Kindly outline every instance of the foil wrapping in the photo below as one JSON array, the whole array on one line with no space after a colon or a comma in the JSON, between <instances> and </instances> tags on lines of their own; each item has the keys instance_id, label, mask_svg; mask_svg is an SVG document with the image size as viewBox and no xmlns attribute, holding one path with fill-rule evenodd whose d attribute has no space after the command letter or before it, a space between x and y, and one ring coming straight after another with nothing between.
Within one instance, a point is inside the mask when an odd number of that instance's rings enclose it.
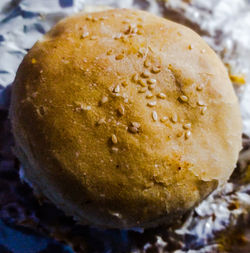
<instances>
[{"instance_id":1,"label":"foil wrapping","mask_svg":"<svg viewBox=\"0 0 250 253\"><path fill-rule=\"evenodd\" d=\"M250 252L250 140L248 136L250 136L250 0L170 0L166 1L160 0L44 0L0 0L0 110L6 114L8 110L10 89L17 69L23 57L37 40L41 38L56 22L69 15L82 11L92 11L118 7L143 9L186 25L197 31L220 56L227 67L239 99L243 121L243 149L240 155L237 167L229 182L213 193L190 213L174 226L169 228L163 227L146 230L123 231L117 230L100 230L93 228L80 227L72 221L66 223L61 221L61 228L50 223L38 232L46 232L57 239L66 241L73 247L75 252L179 252ZM8 154L2 151L2 147L6 145L8 152L13 142L7 140L12 138L9 129L6 125L7 117L1 117L0 124L6 127L1 132L2 136L1 141L5 143L0 145L2 154ZM42 223L42 218L34 211L31 218L32 222L21 222L27 226L34 227L34 223ZM0 218L7 219L8 215L1 210L4 206L0 205ZM61 232L66 231L78 231L75 236ZM94 245L97 241L103 246L98 247ZM58 212L50 208L51 215ZM17 219L13 221L21 225ZM60 217L64 215L60 213Z\"/></svg>"}]
</instances>

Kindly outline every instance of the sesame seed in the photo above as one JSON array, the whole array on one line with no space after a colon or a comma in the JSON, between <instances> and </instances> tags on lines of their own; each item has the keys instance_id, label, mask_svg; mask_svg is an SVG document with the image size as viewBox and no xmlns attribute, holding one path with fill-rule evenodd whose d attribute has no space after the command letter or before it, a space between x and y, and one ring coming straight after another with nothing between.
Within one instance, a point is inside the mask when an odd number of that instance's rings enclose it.
<instances>
[{"instance_id":1,"label":"sesame seed","mask_svg":"<svg viewBox=\"0 0 250 253\"><path fill-rule=\"evenodd\" d=\"M121 39L123 40L121 41L125 43L129 41L128 38L123 35L122 35Z\"/></svg>"},{"instance_id":2,"label":"sesame seed","mask_svg":"<svg viewBox=\"0 0 250 253\"><path fill-rule=\"evenodd\" d=\"M92 20L92 16L90 15L89 14L86 18L86 20Z\"/></svg>"},{"instance_id":3,"label":"sesame seed","mask_svg":"<svg viewBox=\"0 0 250 253\"><path fill-rule=\"evenodd\" d=\"M38 95L38 92L33 92L31 96L34 98Z\"/></svg>"},{"instance_id":4,"label":"sesame seed","mask_svg":"<svg viewBox=\"0 0 250 253\"><path fill-rule=\"evenodd\" d=\"M120 91L120 87L121 86L117 85L116 86L113 90L114 93L119 93Z\"/></svg>"},{"instance_id":5,"label":"sesame seed","mask_svg":"<svg viewBox=\"0 0 250 253\"><path fill-rule=\"evenodd\" d=\"M166 116L163 117L159 120L163 123L167 121L168 117Z\"/></svg>"},{"instance_id":6,"label":"sesame seed","mask_svg":"<svg viewBox=\"0 0 250 253\"><path fill-rule=\"evenodd\" d=\"M138 29L137 33L138 35L142 35L143 34L143 30L142 29Z\"/></svg>"},{"instance_id":7,"label":"sesame seed","mask_svg":"<svg viewBox=\"0 0 250 253\"><path fill-rule=\"evenodd\" d=\"M145 87L143 87L137 91L140 93L145 93L147 90L147 88Z\"/></svg>"},{"instance_id":8,"label":"sesame seed","mask_svg":"<svg viewBox=\"0 0 250 253\"><path fill-rule=\"evenodd\" d=\"M198 101L197 104L199 106L204 106L205 105L203 101Z\"/></svg>"},{"instance_id":9,"label":"sesame seed","mask_svg":"<svg viewBox=\"0 0 250 253\"><path fill-rule=\"evenodd\" d=\"M125 34L129 34L131 30L131 25L130 23L128 27L124 32ZM125 23L125 24L130 22L130 20L128 19L124 20L123 23Z\"/></svg>"},{"instance_id":10,"label":"sesame seed","mask_svg":"<svg viewBox=\"0 0 250 253\"><path fill-rule=\"evenodd\" d=\"M124 115L125 111L124 107L121 105L117 110L120 115Z\"/></svg>"},{"instance_id":11,"label":"sesame seed","mask_svg":"<svg viewBox=\"0 0 250 253\"><path fill-rule=\"evenodd\" d=\"M151 78L147 80L147 83L150 84L156 84L156 79Z\"/></svg>"},{"instance_id":12,"label":"sesame seed","mask_svg":"<svg viewBox=\"0 0 250 253\"><path fill-rule=\"evenodd\" d=\"M122 82L122 86L126 87L127 85L128 87L128 82L126 80Z\"/></svg>"},{"instance_id":13,"label":"sesame seed","mask_svg":"<svg viewBox=\"0 0 250 253\"><path fill-rule=\"evenodd\" d=\"M161 70L159 67L153 66L151 70L152 73L156 73L155 74L160 72Z\"/></svg>"},{"instance_id":14,"label":"sesame seed","mask_svg":"<svg viewBox=\"0 0 250 253\"><path fill-rule=\"evenodd\" d=\"M129 125L128 130L132 133L137 133L138 131L138 129L136 127L130 126Z\"/></svg>"},{"instance_id":15,"label":"sesame seed","mask_svg":"<svg viewBox=\"0 0 250 253\"><path fill-rule=\"evenodd\" d=\"M189 50L192 50L193 49L193 45L191 43L188 47Z\"/></svg>"},{"instance_id":16,"label":"sesame seed","mask_svg":"<svg viewBox=\"0 0 250 253\"><path fill-rule=\"evenodd\" d=\"M142 56L145 54L146 50L145 48L140 48L138 51L139 55Z\"/></svg>"},{"instance_id":17,"label":"sesame seed","mask_svg":"<svg viewBox=\"0 0 250 253\"><path fill-rule=\"evenodd\" d=\"M104 124L105 123L105 119L103 118L102 118L98 120L97 123L99 125Z\"/></svg>"},{"instance_id":18,"label":"sesame seed","mask_svg":"<svg viewBox=\"0 0 250 253\"><path fill-rule=\"evenodd\" d=\"M153 107L156 106L156 101L150 101L152 102L148 102L147 104L149 107Z\"/></svg>"},{"instance_id":19,"label":"sesame seed","mask_svg":"<svg viewBox=\"0 0 250 253\"><path fill-rule=\"evenodd\" d=\"M111 140L113 144L117 144L118 140L115 134L113 134L112 133Z\"/></svg>"},{"instance_id":20,"label":"sesame seed","mask_svg":"<svg viewBox=\"0 0 250 253\"><path fill-rule=\"evenodd\" d=\"M112 147L111 150L115 153L117 153L119 149L116 147Z\"/></svg>"},{"instance_id":21,"label":"sesame seed","mask_svg":"<svg viewBox=\"0 0 250 253\"><path fill-rule=\"evenodd\" d=\"M135 34L129 34L128 37L130 38L135 37Z\"/></svg>"},{"instance_id":22,"label":"sesame seed","mask_svg":"<svg viewBox=\"0 0 250 253\"><path fill-rule=\"evenodd\" d=\"M152 113L152 117L154 121L157 121L158 120L158 116L156 111L153 111Z\"/></svg>"},{"instance_id":23,"label":"sesame seed","mask_svg":"<svg viewBox=\"0 0 250 253\"><path fill-rule=\"evenodd\" d=\"M202 48L201 53L205 53L206 51L207 50L203 49Z\"/></svg>"},{"instance_id":24,"label":"sesame seed","mask_svg":"<svg viewBox=\"0 0 250 253\"><path fill-rule=\"evenodd\" d=\"M43 106L41 106L37 109L36 110L37 112L40 117L44 116L45 112L46 112L46 108ZM22 101L20 102L24 103L24 101Z\"/></svg>"},{"instance_id":25,"label":"sesame seed","mask_svg":"<svg viewBox=\"0 0 250 253\"><path fill-rule=\"evenodd\" d=\"M95 40L99 37L95 36L92 36L91 35L90 40Z\"/></svg>"},{"instance_id":26,"label":"sesame seed","mask_svg":"<svg viewBox=\"0 0 250 253\"><path fill-rule=\"evenodd\" d=\"M138 27L137 29L136 24L129 24L129 25L126 31L125 30L125 34L134 33L136 33L138 31ZM127 23L130 21L126 22Z\"/></svg>"},{"instance_id":27,"label":"sesame seed","mask_svg":"<svg viewBox=\"0 0 250 253\"><path fill-rule=\"evenodd\" d=\"M181 137L183 134L183 132L178 132L176 136L179 137Z\"/></svg>"},{"instance_id":28,"label":"sesame seed","mask_svg":"<svg viewBox=\"0 0 250 253\"><path fill-rule=\"evenodd\" d=\"M141 124L137 122L131 122L131 124L133 127L140 128Z\"/></svg>"},{"instance_id":29,"label":"sesame seed","mask_svg":"<svg viewBox=\"0 0 250 253\"><path fill-rule=\"evenodd\" d=\"M120 54L115 57L116 60L120 60L124 58L124 55L122 54Z\"/></svg>"},{"instance_id":30,"label":"sesame seed","mask_svg":"<svg viewBox=\"0 0 250 253\"><path fill-rule=\"evenodd\" d=\"M122 34L120 33L115 35L112 37L116 40L121 38L122 36Z\"/></svg>"},{"instance_id":31,"label":"sesame seed","mask_svg":"<svg viewBox=\"0 0 250 253\"><path fill-rule=\"evenodd\" d=\"M138 81L138 85L139 83L142 87L146 87L146 83L143 79L139 79Z\"/></svg>"},{"instance_id":32,"label":"sesame seed","mask_svg":"<svg viewBox=\"0 0 250 253\"><path fill-rule=\"evenodd\" d=\"M150 72L146 70L140 75L144 78L148 78L150 76Z\"/></svg>"},{"instance_id":33,"label":"sesame seed","mask_svg":"<svg viewBox=\"0 0 250 253\"><path fill-rule=\"evenodd\" d=\"M171 116L171 121L174 123L176 123L178 119L177 115L175 114Z\"/></svg>"},{"instance_id":34,"label":"sesame seed","mask_svg":"<svg viewBox=\"0 0 250 253\"><path fill-rule=\"evenodd\" d=\"M203 107L201 110L201 114L204 115L207 109L207 107Z\"/></svg>"},{"instance_id":35,"label":"sesame seed","mask_svg":"<svg viewBox=\"0 0 250 253\"><path fill-rule=\"evenodd\" d=\"M101 19L99 20L105 20L109 18L105 16L104 16L99 18Z\"/></svg>"},{"instance_id":36,"label":"sesame seed","mask_svg":"<svg viewBox=\"0 0 250 253\"><path fill-rule=\"evenodd\" d=\"M113 52L112 48L111 50L110 48L107 52L107 55L111 55Z\"/></svg>"},{"instance_id":37,"label":"sesame seed","mask_svg":"<svg viewBox=\"0 0 250 253\"><path fill-rule=\"evenodd\" d=\"M131 21L129 19L125 19L121 22L124 24L127 24Z\"/></svg>"},{"instance_id":38,"label":"sesame seed","mask_svg":"<svg viewBox=\"0 0 250 253\"><path fill-rule=\"evenodd\" d=\"M150 62L147 60L145 60L144 63L144 67L148 68L150 66Z\"/></svg>"},{"instance_id":39,"label":"sesame seed","mask_svg":"<svg viewBox=\"0 0 250 253\"><path fill-rule=\"evenodd\" d=\"M204 87L204 85L203 84L199 84L196 88L197 91L202 91Z\"/></svg>"},{"instance_id":40,"label":"sesame seed","mask_svg":"<svg viewBox=\"0 0 250 253\"><path fill-rule=\"evenodd\" d=\"M135 73L134 75L133 73L132 79L135 83L136 82L139 80L139 77L137 73Z\"/></svg>"},{"instance_id":41,"label":"sesame seed","mask_svg":"<svg viewBox=\"0 0 250 253\"><path fill-rule=\"evenodd\" d=\"M137 33L138 29L137 27L133 27L131 31L131 33Z\"/></svg>"},{"instance_id":42,"label":"sesame seed","mask_svg":"<svg viewBox=\"0 0 250 253\"><path fill-rule=\"evenodd\" d=\"M83 103L76 101L73 103L78 107L75 109L80 110L78 109L83 110L83 106L84 108ZM71 106L73 105L69 105L67 106Z\"/></svg>"},{"instance_id":43,"label":"sesame seed","mask_svg":"<svg viewBox=\"0 0 250 253\"><path fill-rule=\"evenodd\" d=\"M181 101L186 102L188 101L188 97L184 95L182 95L179 97Z\"/></svg>"},{"instance_id":44,"label":"sesame seed","mask_svg":"<svg viewBox=\"0 0 250 253\"><path fill-rule=\"evenodd\" d=\"M160 93L156 96L159 98L164 99L166 98L166 94L162 93Z\"/></svg>"},{"instance_id":45,"label":"sesame seed","mask_svg":"<svg viewBox=\"0 0 250 253\"><path fill-rule=\"evenodd\" d=\"M101 100L101 104L103 104L107 102L108 101L108 97L104 96L103 96Z\"/></svg>"},{"instance_id":46,"label":"sesame seed","mask_svg":"<svg viewBox=\"0 0 250 253\"><path fill-rule=\"evenodd\" d=\"M140 124L136 122L131 122L131 124L128 128L128 131L132 133L138 133L139 132Z\"/></svg>"},{"instance_id":47,"label":"sesame seed","mask_svg":"<svg viewBox=\"0 0 250 253\"><path fill-rule=\"evenodd\" d=\"M146 99L147 97L149 99L153 97L153 94L150 92L149 91L146 95Z\"/></svg>"},{"instance_id":48,"label":"sesame seed","mask_svg":"<svg viewBox=\"0 0 250 253\"><path fill-rule=\"evenodd\" d=\"M81 36L81 38L85 38L89 36L89 32L88 31L84 32Z\"/></svg>"},{"instance_id":49,"label":"sesame seed","mask_svg":"<svg viewBox=\"0 0 250 253\"><path fill-rule=\"evenodd\" d=\"M185 134L185 139L186 139L190 138L191 134L190 130L189 132L188 130Z\"/></svg>"},{"instance_id":50,"label":"sesame seed","mask_svg":"<svg viewBox=\"0 0 250 253\"><path fill-rule=\"evenodd\" d=\"M91 110L91 106L84 106L80 109L87 111Z\"/></svg>"},{"instance_id":51,"label":"sesame seed","mask_svg":"<svg viewBox=\"0 0 250 253\"><path fill-rule=\"evenodd\" d=\"M191 127L191 123L187 123L183 125L183 128L186 129L190 129Z\"/></svg>"},{"instance_id":52,"label":"sesame seed","mask_svg":"<svg viewBox=\"0 0 250 253\"><path fill-rule=\"evenodd\" d=\"M154 84L152 84L148 86L148 89L151 90L155 89L156 85Z\"/></svg>"}]
</instances>

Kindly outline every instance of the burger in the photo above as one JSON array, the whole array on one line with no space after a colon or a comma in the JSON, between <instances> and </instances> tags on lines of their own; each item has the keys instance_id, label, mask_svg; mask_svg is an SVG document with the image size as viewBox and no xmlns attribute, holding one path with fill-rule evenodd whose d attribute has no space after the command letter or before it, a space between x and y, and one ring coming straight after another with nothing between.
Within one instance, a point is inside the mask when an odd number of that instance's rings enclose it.
<instances>
[{"instance_id":1,"label":"burger","mask_svg":"<svg viewBox=\"0 0 250 253\"><path fill-rule=\"evenodd\" d=\"M23 175L32 186L36 194L45 197L60 209L80 223L102 228L115 228L124 229L153 227L164 224L171 224L198 204L220 185L226 183L235 168L241 146L241 120L238 102L224 65L211 48L192 30L184 26L143 11L123 9L115 9L106 11L88 14L81 13L64 19L57 24L40 40L36 43L24 58L18 70L12 88L10 116L15 143L15 153L23 166Z\"/></svg>"}]
</instances>

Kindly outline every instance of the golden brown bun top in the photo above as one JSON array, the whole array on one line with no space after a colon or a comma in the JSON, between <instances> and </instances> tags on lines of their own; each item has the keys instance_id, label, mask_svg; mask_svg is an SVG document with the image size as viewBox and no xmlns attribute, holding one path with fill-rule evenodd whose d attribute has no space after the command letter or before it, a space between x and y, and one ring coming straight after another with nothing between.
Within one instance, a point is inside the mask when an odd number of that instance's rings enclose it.
<instances>
[{"instance_id":1,"label":"golden brown bun top","mask_svg":"<svg viewBox=\"0 0 250 253\"><path fill-rule=\"evenodd\" d=\"M183 26L142 11L121 9L90 14L81 14L62 20L40 41L35 44L23 61L18 71L13 87L11 110L11 117L17 155L25 165L25 173L36 189L41 192L69 214L84 222L98 226L115 227L151 226L161 222L167 222L190 209L214 189L218 184L226 181L234 169L241 146L241 122L238 103L224 66L217 56L195 32Z\"/></svg>"}]
</instances>

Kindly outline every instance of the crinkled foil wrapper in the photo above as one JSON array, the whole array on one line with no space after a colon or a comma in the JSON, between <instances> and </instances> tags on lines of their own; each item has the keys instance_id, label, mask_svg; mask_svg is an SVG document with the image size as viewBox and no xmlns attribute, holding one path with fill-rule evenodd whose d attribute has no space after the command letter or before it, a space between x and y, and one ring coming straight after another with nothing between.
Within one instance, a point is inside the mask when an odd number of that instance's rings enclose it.
<instances>
[{"instance_id":1,"label":"crinkled foil wrapper","mask_svg":"<svg viewBox=\"0 0 250 253\"><path fill-rule=\"evenodd\" d=\"M143 9L186 25L197 31L220 56L229 69L229 73L233 78L235 90L239 99L243 121L243 147L237 167L229 182L212 194L173 228L160 228L142 231L110 231L88 230L92 237L105 245L102 252L215 252L250 252L250 140L248 136L250 136L250 0L170 0L166 1L154 0L91 0L17 0L13 1L1 0L0 5L0 109L6 107L6 87L12 83L18 66L24 56L32 45L59 20L64 17L82 11L93 11L98 9L119 7ZM81 241L87 240L82 235ZM91 242L83 242L87 244Z\"/></svg>"}]
</instances>

